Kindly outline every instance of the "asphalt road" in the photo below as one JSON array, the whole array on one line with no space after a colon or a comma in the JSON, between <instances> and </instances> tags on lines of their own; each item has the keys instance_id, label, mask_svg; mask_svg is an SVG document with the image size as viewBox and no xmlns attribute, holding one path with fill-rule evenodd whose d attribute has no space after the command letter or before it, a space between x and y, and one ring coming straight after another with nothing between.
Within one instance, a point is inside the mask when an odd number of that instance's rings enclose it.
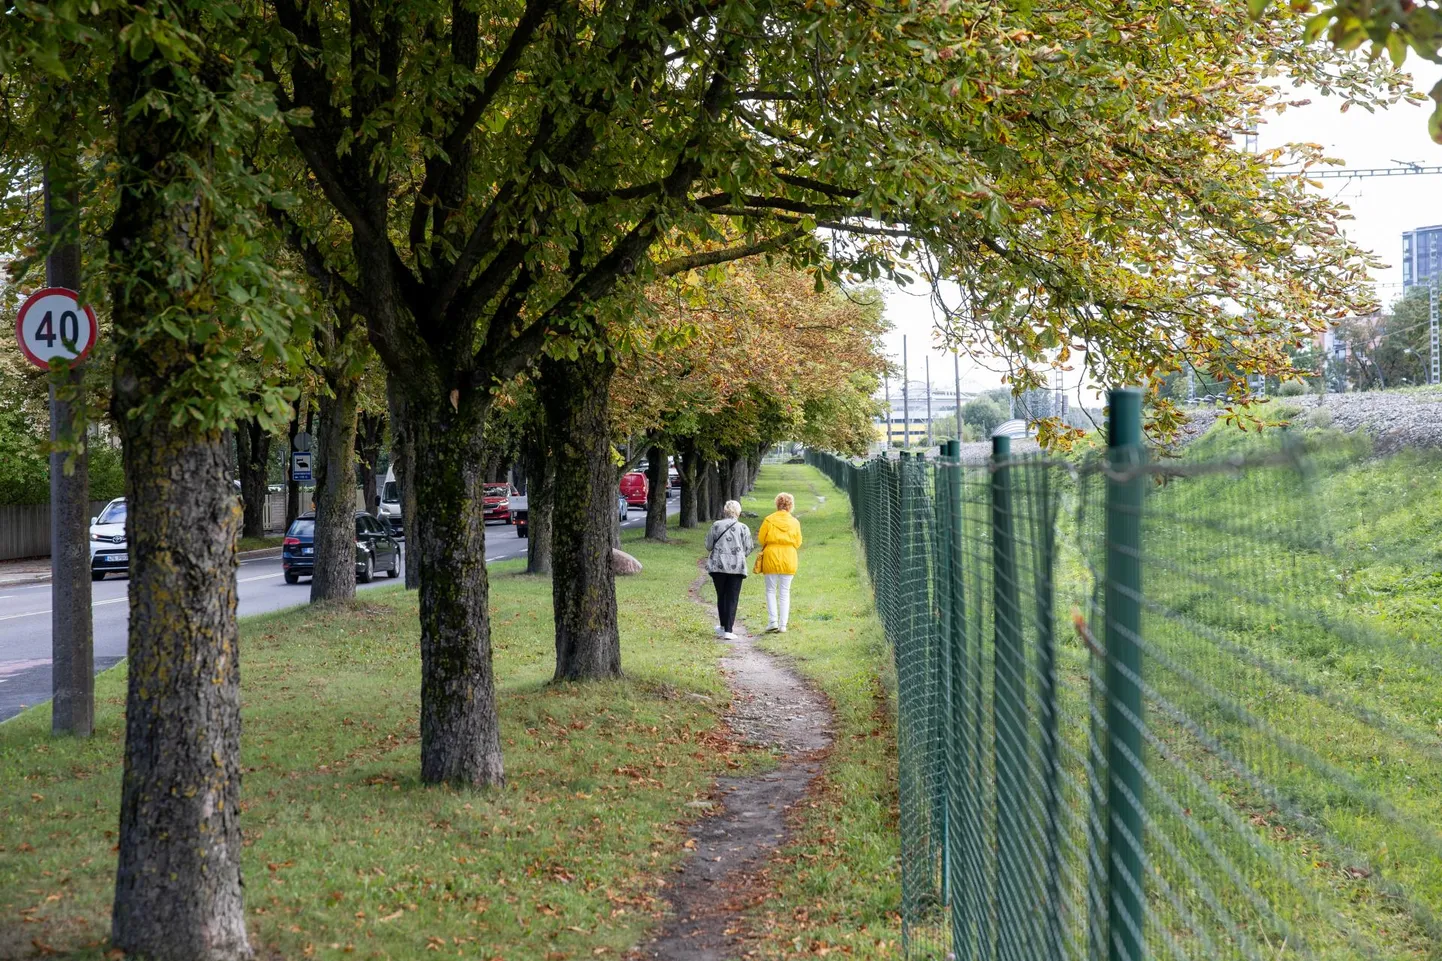
<instances>
[{"instance_id":1,"label":"asphalt road","mask_svg":"<svg viewBox=\"0 0 1442 961\"><path fill-rule=\"evenodd\" d=\"M0 586L0 722L30 706L48 700L51 694L51 587L49 583ZM237 575L239 616L264 613L309 603L309 580L304 577L297 586L284 583L279 556L241 560ZM116 664L126 654L128 610L126 577L114 574L92 585L92 600L95 670L99 672ZM487 526L486 551L488 564L526 556L527 540L516 536L511 525L491 524ZM644 526L644 511L633 509L624 528ZM363 591L392 581L380 573L370 585L356 585ZM667 510L673 514L678 508L674 496Z\"/></svg>"}]
</instances>

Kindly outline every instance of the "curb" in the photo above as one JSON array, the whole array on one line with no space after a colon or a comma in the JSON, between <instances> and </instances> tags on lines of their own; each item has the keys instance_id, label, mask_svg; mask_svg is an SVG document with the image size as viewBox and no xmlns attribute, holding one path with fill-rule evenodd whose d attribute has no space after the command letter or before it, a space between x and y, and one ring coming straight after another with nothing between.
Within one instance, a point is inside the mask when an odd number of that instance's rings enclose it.
<instances>
[{"instance_id":1,"label":"curb","mask_svg":"<svg viewBox=\"0 0 1442 961\"><path fill-rule=\"evenodd\" d=\"M26 573L0 577L0 588L8 586L38 583L50 581L51 573L47 572Z\"/></svg>"},{"instance_id":2,"label":"curb","mask_svg":"<svg viewBox=\"0 0 1442 961\"><path fill-rule=\"evenodd\" d=\"M0 576L0 588L11 586L25 585L50 582L51 576L49 571L30 574L20 574L9 576ZM281 547L274 547L237 553L237 559L262 559L270 557L279 557L282 551Z\"/></svg>"}]
</instances>

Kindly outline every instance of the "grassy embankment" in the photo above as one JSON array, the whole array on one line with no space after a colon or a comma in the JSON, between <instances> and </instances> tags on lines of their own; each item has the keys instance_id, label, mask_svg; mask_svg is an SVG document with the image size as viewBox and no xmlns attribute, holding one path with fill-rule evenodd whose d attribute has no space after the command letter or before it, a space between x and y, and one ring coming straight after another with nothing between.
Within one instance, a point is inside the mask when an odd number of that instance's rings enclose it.
<instances>
[{"instance_id":1,"label":"grassy embankment","mask_svg":"<svg viewBox=\"0 0 1442 961\"><path fill-rule=\"evenodd\" d=\"M599 685L551 687L550 584L518 574L516 563L497 565L492 582L494 641L508 779L505 789L481 793L423 786L416 781L418 665L415 596L392 587L371 591L349 608L302 609L243 620L245 882L252 940L263 956L411 958L424 952L514 960L619 957L659 916L663 879L684 850L685 826L719 774L768 762L737 753L717 728L727 700L707 613L687 598L703 532L675 532L669 546L627 539L646 572L618 582L627 680ZM855 581L856 559L841 498L832 498L821 511L806 515L808 574L798 585L786 649L825 689L839 710L838 740L817 805L802 814L799 844L775 862L777 897L757 928L767 954L787 954L812 942L852 944L864 956L895 940L888 911L895 903L894 848L889 782L890 737L874 677L884 663L878 631ZM50 738L48 707L33 709L0 729L0 958L48 954L99 959L107 949L126 680L123 665L97 679L97 735L85 743ZM783 483L796 490L804 512L827 483L816 473L789 468L763 475L763 494ZM753 613L760 598L759 581L743 603Z\"/></svg>"},{"instance_id":2,"label":"grassy embankment","mask_svg":"<svg viewBox=\"0 0 1442 961\"><path fill-rule=\"evenodd\" d=\"M1244 888L1266 891L1267 900L1315 956L1353 956L1358 938L1388 957L1435 957L1442 938L1436 918L1442 909L1442 837L1434 826L1442 822L1442 725L1436 675L1442 664L1442 552L1442 454L1416 450L1375 458L1365 438L1324 431L1303 432L1309 468L1304 474L1277 468L1186 479L1155 493L1149 507L1147 590L1155 605L1143 626L1157 664L1152 684L1286 799L1282 806L1228 771L1218 757L1180 729L1158 725L1185 761L1244 814L1256 835L1242 839L1199 803L1201 795L1161 765L1158 776L1201 825L1227 839L1220 845L1250 884L1227 879L1219 860L1196 847L1178 819L1159 816L1184 854L1209 875L1245 919ZM1277 449L1219 424L1187 451L1187 461L1205 462ZM1269 867L1254 859L1258 845L1271 847L1283 860Z\"/></svg>"},{"instance_id":3,"label":"grassy embankment","mask_svg":"<svg viewBox=\"0 0 1442 961\"><path fill-rule=\"evenodd\" d=\"M257 537L240 537L237 542L237 552L246 552L281 547L283 538L281 535L272 535Z\"/></svg>"}]
</instances>

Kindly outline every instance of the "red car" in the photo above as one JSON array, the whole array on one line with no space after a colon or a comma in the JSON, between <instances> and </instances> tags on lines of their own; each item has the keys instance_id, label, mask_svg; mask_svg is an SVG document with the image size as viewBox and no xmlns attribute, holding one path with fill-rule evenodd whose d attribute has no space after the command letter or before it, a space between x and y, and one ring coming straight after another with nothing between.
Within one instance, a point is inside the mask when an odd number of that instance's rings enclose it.
<instances>
[{"instance_id":1,"label":"red car","mask_svg":"<svg viewBox=\"0 0 1442 961\"><path fill-rule=\"evenodd\" d=\"M620 481L620 492L624 496L629 507L639 507L644 508L647 504L649 489L649 482L645 474L641 472L631 472L624 475Z\"/></svg>"},{"instance_id":2,"label":"red car","mask_svg":"<svg viewBox=\"0 0 1442 961\"><path fill-rule=\"evenodd\" d=\"M488 485L484 490L483 502L484 506L484 521L498 520L510 525L511 517L509 497L518 493L514 488L508 485Z\"/></svg>"}]
</instances>

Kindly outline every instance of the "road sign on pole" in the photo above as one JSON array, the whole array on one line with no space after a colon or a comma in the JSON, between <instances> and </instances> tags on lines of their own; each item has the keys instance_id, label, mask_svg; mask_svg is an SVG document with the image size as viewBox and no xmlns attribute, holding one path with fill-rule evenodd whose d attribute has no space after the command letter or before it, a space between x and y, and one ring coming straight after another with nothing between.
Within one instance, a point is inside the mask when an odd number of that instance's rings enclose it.
<instances>
[{"instance_id":1,"label":"road sign on pole","mask_svg":"<svg viewBox=\"0 0 1442 961\"><path fill-rule=\"evenodd\" d=\"M312 462L312 454L308 451L293 451L292 456L292 464L291 479L297 483L313 481Z\"/></svg>"},{"instance_id":2,"label":"road sign on pole","mask_svg":"<svg viewBox=\"0 0 1442 961\"><path fill-rule=\"evenodd\" d=\"M98 324L92 308L80 305L76 291L61 287L47 287L32 294L21 307L16 322L17 341L23 354L35 365L48 368L52 359L60 359L74 364L85 357L98 339Z\"/></svg>"}]
</instances>

